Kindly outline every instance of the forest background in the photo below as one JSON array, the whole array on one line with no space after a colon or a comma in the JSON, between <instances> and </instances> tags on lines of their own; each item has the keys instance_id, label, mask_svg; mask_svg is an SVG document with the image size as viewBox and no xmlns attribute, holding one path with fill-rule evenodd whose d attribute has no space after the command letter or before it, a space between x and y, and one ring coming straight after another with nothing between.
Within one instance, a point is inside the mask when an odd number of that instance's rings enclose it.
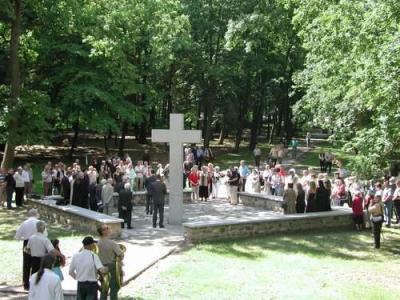
<instances>
[{"instance_id":1,"label":"forest background","mask_svg":"<svg viewBox=\"0 0 400 300\"><path fill-rule=\"evenodd\" d=\"M395 0L201 0L0 0L0 143L5 145L2 166L13 166L15 146L23 144L49 143L58 135L65 132L74 132L71 142L71 157L81 132L91 132L104 137L119 135L119 153L124 151L126 135L134 135L139 143L147 143L151 128L167 128L170 112L185 113L186 128L202 128L205 147L215 136L221 144L228 135L234 139L233 151L238 151L245 132L249 131L250 149L254 148L261 134L270 142L290 139L314 128L322 129L330 135L330 140L346 150L356 153L350 167L363 176L372 176L398 159L400 120L400 2Z\"/></svg>"}]
</instances>

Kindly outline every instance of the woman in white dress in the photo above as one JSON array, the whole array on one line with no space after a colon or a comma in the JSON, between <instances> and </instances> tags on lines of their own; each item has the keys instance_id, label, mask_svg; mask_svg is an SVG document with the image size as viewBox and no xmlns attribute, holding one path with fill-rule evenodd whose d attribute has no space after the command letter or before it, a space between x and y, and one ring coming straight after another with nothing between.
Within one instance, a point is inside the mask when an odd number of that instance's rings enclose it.
<instances>
[{"instance_id":1,"label":"woman in white dress","mask_svg":"<svg viewBox=\"0 0 400 300\"><path fill-rule=\"evenodd\" d=\"M269 164L265 164L265 168L263 172L262 171L262 175L264 182L264 187L263 192L269 195L270 193L271 195L271 180L272 172L270 167Z\"/></svg>"},{"instance_id":2,"label":"woman in white dress","mask_svg":"<svg viewBox=\"0 0 400 300\"><path fill-rule=\"evenodd\" d=\"M217 183L216 184L218 193L217 194L217 198L226 199L228 199L229 195L229 186L228 181L229 179L227 171L223 171L219 173L220 177Z\"/></svg>"},{"instance_id":3,"label":"woman in white dress","mask_svg":"<svg viewBox=\"0 0 400 300\"><path fill-rule=\"evenodd\" d=\"M257 169L253 169L251 174L248 176L245 187L245 191L251 193L259 193L260 191L260 178L259 173Z\"/></svg>"}]
</instances>

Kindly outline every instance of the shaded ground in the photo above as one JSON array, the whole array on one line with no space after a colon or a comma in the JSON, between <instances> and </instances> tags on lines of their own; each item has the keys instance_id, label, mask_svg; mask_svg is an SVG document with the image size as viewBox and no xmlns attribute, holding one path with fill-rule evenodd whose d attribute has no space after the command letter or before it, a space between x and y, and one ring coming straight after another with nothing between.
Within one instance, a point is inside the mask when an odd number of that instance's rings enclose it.
<instances>
[{"instance_id":1,"label":"shaded ground","mask_svg":"<svg viewBox=\"0 0 400 300\"><path fill-rule=\"evenodd\" d=\"M397 285L400 253L397 246L400 241L399 228L384 231L385 239L380 250L373 249L371 232L343 232L319 234L301 234L280 236L276 235L262 238L218 243L204 243L180 254L172 256L154 267L147 277L146 274L123 289L121 294L127 299L328 299L398 299L400 289Z\"/></svg>"}]
</instances>

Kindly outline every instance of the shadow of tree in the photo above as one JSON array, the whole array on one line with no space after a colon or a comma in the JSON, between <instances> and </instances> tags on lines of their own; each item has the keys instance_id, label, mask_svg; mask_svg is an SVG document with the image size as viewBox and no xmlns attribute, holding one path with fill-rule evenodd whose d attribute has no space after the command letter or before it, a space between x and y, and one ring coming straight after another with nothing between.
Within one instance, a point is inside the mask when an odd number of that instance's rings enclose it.
<instances>
[{"instance_id":1,"label":"shadow of tree","mask_svg":"<svg viewBox=\"0 0 400 300\"><path fill-rule=\"evenodd\" d=\"M392 230L385 230L381 248L378 252L372 248L373 240L370 231L365 231L361 233L344 231L332 233L311 233L293 234L282 236L273 235L254 239L233 240L221 242L214 242L197 245L198 249L230 257L236 257L253 260L262 259L272 252L291 253L301 253L309 256L338 258L346 260L359 260L370 259L372 252L374 261L386 261L389 259L395 259L400 253L398 246L400 240L398 231Z\"/></svg>"},{"instance_id":2,"label":"shadow of tree","mask_svg":"<svg viewBox=\"0 0 400 300\"><path fill-rule=\"evenodd\" d=\"M27 219L27 213L30 207L21 208L12 210L0 209L0 240L14 240L15 234L17 229L23 221ZM49 234L49 238L57 238L70 237L76 235L80 235L84 234L76 230L66 229L59 225L55 224L48 224L49 228L48 230Z\"/></svg>"}]
</instances>

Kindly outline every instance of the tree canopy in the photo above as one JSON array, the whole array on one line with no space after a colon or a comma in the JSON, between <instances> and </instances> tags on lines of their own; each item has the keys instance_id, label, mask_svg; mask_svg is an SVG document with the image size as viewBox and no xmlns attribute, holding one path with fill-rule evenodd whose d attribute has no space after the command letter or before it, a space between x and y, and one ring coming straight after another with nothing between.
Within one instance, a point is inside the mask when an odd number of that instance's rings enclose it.
<instances>
[{"instance_id":1,"label":"tree canopy","mask_svg":"<svg viewBox=\"0 0 400 300\"><path fill-rule=\"evenodd\" d=\"M270 0L266 1L212 0L152 0L148 1L108 0L85 1L71 0L0 0L0 129L0 143L7 144L2 165L12 165L14 147L19 144L44 142L56 133L65 130L74 130L76 139L82 128L105 136L112 134L121 136L119 148L123 152L125 135L134 134L140 143L145 143L151 127L167 127L170 112L184 112L186 125L202 129L205 146L218 133L220 143L229 134L235 138L234 150L238 150L246 129L250 129L250 149L254 147L263 128L270 143L276 137L288 140L303 128L319 127L332 134L332 139L346 141L345 147L360 153L353 163L359 173L372 174L396 157L399 144L399 109L397 105L399 96L399 32L400 2L393 0Z\"/></svg>"}]
</instances>

